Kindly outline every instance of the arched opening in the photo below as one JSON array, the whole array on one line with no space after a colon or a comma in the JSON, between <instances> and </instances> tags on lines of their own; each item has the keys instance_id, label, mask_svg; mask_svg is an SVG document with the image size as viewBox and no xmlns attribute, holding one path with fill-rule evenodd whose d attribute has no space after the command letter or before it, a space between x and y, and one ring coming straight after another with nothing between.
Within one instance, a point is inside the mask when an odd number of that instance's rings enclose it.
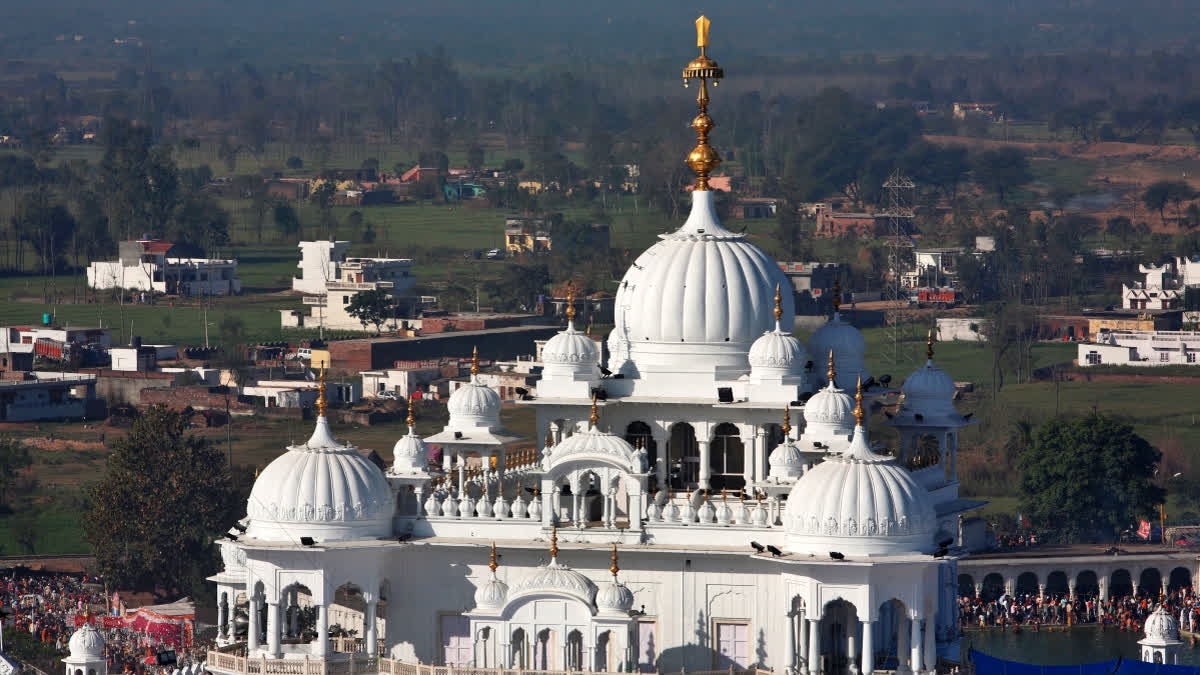
<instances>
[{"instance_id":1,"label":"arched opening","mask_svg":"<svg viewBox=\"0 0 1200 675\"><path fill-rule=\"evenodd\" d=\"M959 574L958 579L958 596L965 598L975 598L975 593L974 580L972 576L968 574Z\"/></svg>"},{"instance_id":2,"label":"arched opening","mask_svg":"<svg viewBox=\"0 0 1200 675\"><path fill-rule=\"evenodd\" d=\"M1095 598L1099 597L1099 580L1097 574L1093 571L1089 570L1085 570L1077 574L1075 596L1085 599Z\"/></svg>"},{"instance_id":3,"label":"arched opening","mask_svg":"<svg viewBox=\"0 0 1200 675\"><path fill-rule=\"evenodd\" d=\"M1069 580L1065 572L1059 570L1051 572L1047 577L1045 585L1045 594L1046 598L1060 598L1066 596L1069 592Z\"/></svg>"},{"instance_id":4,"label":"arched opening","mask_svg":"<svg viewBox=\"0 0 1200 675\"><path fill-rule=\"evenodd\" d=\"M693 427L686 423L677 423L671 429L670 439L668 445L668 467L670 488L678 490L692 489L698 484L699 476L699 448Z\"/></svg>"},{"instance_id":5,"label":"arched opening","mask_svg":"<svg viewBox=\"0 0 1200 675\"><path fill-rule=\"evenodd\" d=\"M722 423L715 428L710 447L710 483L713 491L727 490L740 490L744 485L745 450L738 427L731 423Z\"/></svg>"},{"instance_id":6,"label":"arched opening","mask_svg":"<svg viewBox=\"0 0 1200 675\"><path fill-rule=\"evenodd\" d=\"M1155 651L1153 657L1153 662L1156 664L1163 664L1162 653L1158 651Z\"/></svg>"},{"instance_id":7,"label":"arched opening","mask_svg":"<svg viewBox=\"0 0 1200 675\"><path fill-rule=\"evenodd\" d=\"M219 636L222 638L230 638L230 633L231 617L230 613L229 596L228 592L222 592L219 597L218 610Z\"/></svg>"},{"instance_id":8,"label":"arched opening","mask_svg":"<svg viewBox=\"0 0 1200 675\"><path fill-rule=\"evenodd\" d=\"M547 628L537 632L534 648L533 668L539 670L548 670L552 668L551 656L553 652L551 644L552 638L552 631Z\"/></svg>"},{"instance_id":9,"label":"arched opening","mask_svg":"<svg viewBox=\"0 0 1200 675\"><path fill-rule=\"evenodd\" d=\"M937 437L931 434L923 434L917 438L907 458L906 465L911 471L939 464L941 460L940 444Z\"/></svg>"},{"instance_id":10,"label":"arched opening","mask_svg":"<svg viewBox=\"0 0 1200 675\"><path fill-rule=\"evenodd\" d=\"M1169 572L1168 583L1168 591L1171 592L1191 588L1192 583L1189 569L1182 567L1176 567Z\"/></svg>"},{"instance_id":11,"label":"arched opening","mask_svg":"<svg viewBox=\"0 0 1200 675\"><path fill-rule=\"evenodd\" d=\"M1037 575L1032 572L1024 572L1017 577L1014 592L1017 596L1036 596L1039 591L1039 581Z\"/></svg>"},{"instance_id":12,"label":"arched opening","mask_svg":"<svg viewBox=\"0 0 1200 675\"><path fill-rule=\"evenodd\" d=\"M582 670L584 662L583 657L584 650L583 641L583 636L579 630L573 630L567 635L565 656L566 660L565 669L575 671Z\"/></svg>"},{"instance_id":13,"label":"arched opening","mask_svg":"<svg viewBox=\"0 0 1200 675\"><path fill-rule=\"evenodd\" d=\"M858 659L860 642L860 623L855 605L839 598L826 604L824 610L821 623L821 653L824 660L824 673L841 673L850 672Z\"/></svg>"},{"instance_id":14,"label":"arched opening","mask_svg":"<svg viewBox=\"0 0 1200 675\"><path fill-rule=\"evenodd\" d=\"M874 665L875 669L898 671L902 660L908 657L907 653L902 653L902 643L906 644L910 631L905 604L897 599L892 599L879 606L878 619L872 624L873 638Z\"/></svg>"},{"instance_id":15,"label":"arched opening","mask_svg":"<svg viewBox=\"0 0 1200 675\"><path fill-rule=\"evenodd\" d=\"M522 628L517 628L512 632L510 643L508 667L518 669L523 669L527 668L529 647L528 649L526 631Z\"/></svg>"},{"instance_id":16,"label":"arched opening","mask_svg":"<svg viewBox=\"0 0 1200 675\"><path fill-rule=\"evenodd\" d=\"M652 427L647 423L640 421L634 421L628 425L625 434L625 440L635 447L645 447L647 455L648 467L651 474L652 490L657 489L656 467L659 459L657 443L654 438Z\"/></svg>"},{"instance_id":17,"label":"arched opening","mask_svg":"<svg viewBox=\"0 0 1200 675\"><path fill-rule=\"evenodd\" d=\"M1138 595L1141 597L1156 598L1162 593L1162 578L1158 568L1151 568L1143 569L1139 577L1139 584Z\"/></svg>"},{"instance_id":18,"label":"arched opening","mask_svg":"<svg viewBox=\"0 0 1200 675\"><path fill-rule=\"evenodd\" d=\"M594 665L593 670L596 672L606 672L610 670L608 666L609 662L610 637L611 631L604 631L597 636L594 652Z\"/></svg>"},{"instance_id":19,"label":"arched opening","mask_svg":"<svg viewBox=\"0 0 1200 675\"><path fill-rule=\"evenodd\" d=\"M282 590L279 601L282 624L282 641L287 644L307 643L316 637L316 610L311 601L312 595L309 588L300 584L292 584ZM266 613L265 608L258 628L265 633L266 627Z\"/></svg>"},{"instance_id":20,"label":"arched opening","mask_svg":"<svg viewBox=\"0 0 1200 675\"><path fill-rule=\"evenodd\" d=\"M1111 598L1118 598L1131 595L1133 591L1132 579L1129 571L1123 569L1119 569L1114 571L1111 576L1109 592Z\"/></svg>"},{"instance_id":21,"label":"arched opening","mask_svg":"<svg viewBox=\"0 0 1200 675\"><path fill-rule=\"evenodd\" d=\"M985 576L982 583L982 591L979 598L985 602L992 602L998 599L1005 593L1005 589L1003 577L998 573L990 573Z\"/></svg>"}]
</instances>

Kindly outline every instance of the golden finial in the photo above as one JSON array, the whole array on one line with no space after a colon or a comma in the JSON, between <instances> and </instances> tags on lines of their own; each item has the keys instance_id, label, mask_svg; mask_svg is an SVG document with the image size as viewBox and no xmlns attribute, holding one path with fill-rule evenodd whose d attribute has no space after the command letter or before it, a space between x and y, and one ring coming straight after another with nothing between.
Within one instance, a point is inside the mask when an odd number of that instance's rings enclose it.
<instances>
[{"instance_id":1,"label":"golden finial","mask_svg":"<svg viewBox=\"0 0 1200 675\"><path fill-rule=\"evenodd\" d=\"M473 349L472 362L470 373L473 377L474 376L478 375L479 367L478 350L476 345Z\"/></svg>"},{"instance_id":2,"label":"golden finial","mask_svg":"<svg viewBox=\"0 0 1200 675\"><path fill-rule=\"evenodd\" d=\"M834 350L831 348L829 352L827 379L830 384L835 386L835 380L836 374L835 365Z\"/></svg>"},{"instance_id":3,"label":"golden finial","mask_svg":"<svg viewBox=\"0 0 1200 675\"><path fill-rule=\"evenodd\" d=\"M774 314L777 325L780 322L783 314L781 306L781 287L778 283L775 290L774 303Z\"/></svg>"},{"instance_id":4,"label":"golden finial","mask_svg":"<svg viewBox=\"0 0 1200 675\"><path fill-rule=\"evenodd\" d=\"M567 306L565 312L569 323L573 321L576 315L575 306L575 291L573 281L569 281L567 289Z\"/></svg>"},{"instance_id":5,"label":"golden finial","mask_svg":"<svg viewBox=\"0 0 1200 675\"><path fill-rule=\"evenodd\" d=\"M408 404L407 419L406 417L407 424L410 428L410 432L415 426L415 397L410 397Z\"/></svg>"},{"instance_id":6,"label":"golden finial","mask_svg":"<svg viewBox=\"0 0 1200 675\"><path fill-rule=\"evenodd\" d=\"M853 412L857 426L862 426L865 414L862 405L863 398L862 393L862 379L861 372L858 376L855 398L856 405Z\"/></svg>"},{"instance_id":7,"label":"golden finial","mask_svg":"<svg viewBox=\"0 0 1200 675\"><path fill-rule=\"evenodd\" d=\"M790 405L785 405L785 409L782 428L783 433L785 438L784 442L786 443L790 438L791 425L790 424Z\"/></svg>"},{"instance_id":8,"label":"golden finial","mask_svg":"<svg viewBox=\"0 0 1200 675\"><path fill-rule=\"evenodd\" d=\"M841 296L840 275L835 277L833 289L833 293L832 304L834 312L836 313L840 311L841 301Z\"/></svg>"},{"instance_id":9,"label":"golden finial","mask_svg":"<svg viewBox=\"0 0 1200 675\"><path fill-rule=\"evenodd\" d=\"M320 370L319 383L319 394L316 403L317 410L320 417L326 417L327 403L325 392L326 386L326 373L325 368L323 365Z\"/></svg>"},{"instance_id":10,"label":"golden finial","mask_svg":"<svg viewBox=\"0 0 1200 675\"><path fill-rule=\"evenodd\" d=\"M591 430L597 427L599 420L597 400L597 396L593 394L590 414L589 418Z\"/></svg>"},{"instance_id":11,"label":"golden finial","mask_svg":"<svg viewBox=\"0 0 1200 675\"><path fill-rule=\"evenodd\" d=\"M698 143L688 155L687 163L697 176L695 189L705 191L709 189L708 179L711 173L721 162L719 155L708 143L708 134L716 125L706 112L709 102L707 83L710 78L716 87L724 72L706 53L709 42L709 30L711 23L706 17L702 16L696 20L697 42L700 52L684 69L682 75L685 88L691 79L699 79L700 89L697 99L699 114L693 119L691 126L697 133Z\"/></svg>"},{"instance_id":12,"label":"golden finial","mask_svg":"<svg viewBox=\"0 0 1200 675\"><path fill-rule=\"evenodd\" d=\"M726 503L727 501L727 493L725 489L721 490L722 503Z\"/></svg>"},{"instance_id":13,"label":"golden finial","mask_svg":"<svg viewBox=\"0 0 1200 675\"><path fill-rule=\"evenodd\" d=\"M544 441L544 447L549 448L554 446L554 436L552 430L548 429Z\"/></svg>"},{"instance_id":14,"label":"golden finial","mask_svg":"<svg viewBox=\"0 0 1200 675\"><path fill-rule=\"evenodd\" d=\"M614 541L612 548L611 563L609 571L615 579L619 571L617 545Z\"/></svg>"},{"instance_id":15,"label":"golden finial","mask_svg":"<svg viewBox=\"0 0 1200 675\"><path fill-rule=\"evenodd\" d=\"M552 525L551 546L549 551L551 556L551 563L555 562L559 551L558 547L557 532L557 524Z\"/></svg>"},{"instance_id":16,"label":"golden finial","mask_svg":"<svg viewBox=\"0 0 1200 675\"><path fill-rule=\"evenodd\" d=\"M490 551L489 567L490 571L494 574L498 567L496 548L495 542L492 540Z\"/></svg>"},{"instance_id":17,"label":"golden finial","mask_svg":"<svg viewBox=\"0 0 1200 675\"><path fill-rule=\"evenodd\" d=\"M930 328L927 335L926 352L927 360L932 360L934 355L934 350L933 346L934 342L933 330Z\"/></svg>"}]
</instances>

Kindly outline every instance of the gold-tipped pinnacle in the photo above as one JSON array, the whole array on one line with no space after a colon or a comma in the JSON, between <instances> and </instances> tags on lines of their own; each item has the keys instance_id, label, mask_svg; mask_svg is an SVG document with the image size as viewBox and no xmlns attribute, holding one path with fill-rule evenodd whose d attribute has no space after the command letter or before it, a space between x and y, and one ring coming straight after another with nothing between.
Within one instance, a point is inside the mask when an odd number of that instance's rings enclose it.
<instances>
[{"instance_id":1,"label":"gold-tipped pinnacle","mask_svg":"<svg viewBox=\"0 0 1200 675\"><path fill-rule=\"evenodd\" d=\"M496 548L495 542L492 540L490 551L489 567L490 571L494 574L498 567Z\"/></svg>"},{"instance_id":2,"label":"gold-tipped pinnacle","mask_svg":"<svg viewBox=\"0 0 1200 675\"><path fill-rule=\"evenodd\" d=\"M327 410L327 401L325 392L326 386L326 368L322 365L319 378L319 392L316 404L319 417L325 417Z\"/></svg>"},{"instance_id":3,"label":"gold-tipped pinnacle","mask_svg":"<svg viewBox=\"0 0 1200 675\"><path fill-rule=\"evenodd\" d=\"M927 335L926 352L927 360L932 360L934 355L934 337L933 330L934 329L930 328Z\"/></svg>"},{"instance_id":4,"label":"gold-tipped pinnacle","mask_svg":"<svg viewBox=\"0 0 1200 675\"><path fill-rule=\"evenodd\" d=\"M473 349L472 362L470 373L473 377L474 376L478 375L479 369L479 365L478 350L476 345Z\"/></svg>"},{"instance_id":5,"label":"gold-tipped pinnacle","mask_svg":"<svg viewBox=\"0 0 1200 675\"><path fill-rule=\"evenodd\" d=\"M573 321L576 315L575 306L575 290L573 281L569 281L567 291L567 306L565 312L569 323Z\"/></svg>"},{"instance_id":6,"label":"gold-tipped pinnacle","mask_svg":"<svg viewBox=\"0 0 1200 675\"><path fill-rule=\"evenodd\" d=\"M862 405L863 400L862 389L862 379L861 372L858 376L855 398L856 405L853 412L857 426L862 426L865 415Z\"/></svg>"},{"instance_id":7,"label":"gold-tipped pinnacle","mask_svg":"<svg viewBox=\"0 0 1200 675\"><path fill-rule=\"evenodd\" d=\"M697 99L699 114L693 119L691 126L697 133L697 144L688 155L687 163L697 176L695 190L709 191L709 177L721 161L719 153L707 143L709 133L716 125L707 113L709 99L707 83L711 78L714 88L723 76L723 70L708 55L710 21L702 15L695 22L697 33L697 43L700 53L685 68L682 73L684 87L688 86L690 80L697 79L701 83Z\"/></svg>"},{"instance_id":8,"label":"gold-tipped pinnacle","mask_svg":"<svg viewBox=\"0 0 1200 675\"><path fill-rule=\"evenodd\" d=\"M613 542L612 547L611 563L609 571L615 579L619 571L618 559L617 544Z\"/></svg>"},{"instance_id":9,"label":"gold-tipped pinnacle","mask_svg":"<svg viewBox=\"0 0 1200 675\"><path fill-rule=\"evenodd\" d=\"M558 547L557 532L557 526L555 523L552 527L550 554L552 562L555 562L559 551Z\"/></svg>"},{"instance_id":10,"label":"gold-tipped pinnacle","mask_svg":"<svg viewBox=\"0 0 1200 675\"><path fill-rule=\"evenodd\" d=\"M790 438L791 427L790 420L790 405L785 405L784 415L782 429L784 436L784 442L786 443Z\"/></svg>"},{"instance_id":11,"label":"gold-tipped pinnacle","mask_svg":"<svg viewBox=\"0 0 1200 675\"><path fill-rule=\"evenodd\" d=\"M783 313L781 306L781 302L782 298L781 293L781 287L778 283L775 290L774 303L774 316L777 324L781 321Z\"/></svg>"},{"instance_id":12,"label":"gold-tipped pinnacle","mask_svg":"<svg viewBox=\"0 0 1200 675\"><path fill-rule=\"evenodd\" d=\"M831 348L829 352L827 379L830 384L836 386L835 382L836 372L835 365L834 350Z\"/></svg>"},{"instance_id":13,"label":"gold-tipped pinnacle","mask_svg":"<svg viewBox=\"0 0 1200 675\"><path fill-rule=\"evenodd\" d=\"M597 395L593 394L589 419L591 429L596 429L598 425L599 419L597 399Z\"/></svg>"}]
</instances>

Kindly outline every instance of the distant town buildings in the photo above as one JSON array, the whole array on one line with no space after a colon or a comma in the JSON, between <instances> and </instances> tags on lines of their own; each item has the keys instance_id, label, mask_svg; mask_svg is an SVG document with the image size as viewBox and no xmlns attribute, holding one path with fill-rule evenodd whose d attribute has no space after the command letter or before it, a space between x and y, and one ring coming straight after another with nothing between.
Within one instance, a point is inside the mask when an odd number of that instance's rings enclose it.
<instances>
[{"instance_id":1,"label":"distant town buildings","mask_svg":"<svg viewBox=\"0 0 1200 675\"><path fill-rule=\"evenodd\" d=\"M241 285L237 277L237 261L230 259L214 259L174 256L176 245L167 241L144 239L119 243L117 260L92 262L87 271L88 286L96 290L121 289L187 296L221 296L241 293Z\"/></svg>"},{"instance_id":2,"label":"distant town buildings","mask_svg":"<svg viewBox=\"0 0 1200 675\"><path fill-rule=\"evenodd\" d=\"M397 316L404 316L410 313L417 300L408 294L416 283L412 272L413 260L405 258L376 258L346 257L351 241L303 241L299 243L301 259L297 266L302 274L292 280L293 289L305 293L303 304L312 308L307 316L299 310L281 310L281 326L286 327L322 327L328 329L359 331L364 329L360 320L346 313L352 297L363 291L383 291L392 297ZM396 321L388 321L388 326L400 327Z\"/></svg>"},{"instance_id":3,"label":"distant town buildings","mask_svg":"<svg viewBox=\"0 0 1200 675\"><path fill-rule=\"evenodd\" d=\"M0 379L0 422L23 422L58 419L103 418L105 414L103 401L96 397L96 376L91 374L36 372L26 372L21 379Z\"/></svg>"},{"instance_id":4,"label":"distant town buildings","mask_svg":"<svg viewBox=\"0 0 1200 675\"><path fill-rule=\"evenodd\" d=\"M1122 284L1122 307L1128 309L1142 309L1165 310L1183 308L1187 287L1200 287L1200 261L1184 257L1177 257L1174 262L1167 262L1160 265L1139 265L1139 270L1145 277L1145 281L1136 281L1128 285Z\"/></svg>"},{"instance_id":5,"label":"distant town buildings","mask_svg":"<svg viewBox=\"0 0 1200 675\"><path fill-rule=\"evenodd\" d=\"M1200 347L1200 331L1162 331L1112 330L1099 333L1095 342L1083 342L1078 345L1077 363L1082 367L1091 367L1103 365L1145 366L1196 365Z\"/></svg>"}]
</instances>

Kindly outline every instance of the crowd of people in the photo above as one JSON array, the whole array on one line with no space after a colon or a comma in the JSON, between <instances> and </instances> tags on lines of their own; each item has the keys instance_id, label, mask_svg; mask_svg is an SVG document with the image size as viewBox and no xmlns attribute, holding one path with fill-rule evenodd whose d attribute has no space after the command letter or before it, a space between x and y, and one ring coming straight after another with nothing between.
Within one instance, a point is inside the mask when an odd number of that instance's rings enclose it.
<instances>
[{"instance_id":1,"label":"crowd of people","mask_svg":"<svg viewBox=\"0 0 1200 675\"><path fill-rule=\"evenodd\" d=\"M104 617L110 614L110 599L105 591L102 579L82 575L18 572L12 571L0 576L0 605L12 612L4 620L5 630L27 631L37 641L52 646L57 655L66 656L70 638L77 628L77 617L87 617L105 637L105 652L109 673L158 673L164 668L148 662L161 647L146 636L115 625L105 626ZM188 664L196 655L181 649L178 653L180 667Z\"/></svg>"},{"instance_id":2,"label":"crowd of people","mask_svg":"<svg viewBox=\"0 0 1200 675\"><path fill-rule=\"evenodd\" d=\"M1104 601L1095 595L1070 598L1065 594L1046 595L1030 594L1015 595L1006 593L992 600L962 595L959 600L959 618L963 628L1005 628L1017 631L1025 629L1039 630L1043 627L1063 627L1078 624L1097 624L1123 631L1141 632L1146 618L1159 605L1179 620L1181 629L1190 630L1200 624L1200 599L1189 586L1172 590L1166 595L1125 595Z\"/></svg>"}]
</instances>

